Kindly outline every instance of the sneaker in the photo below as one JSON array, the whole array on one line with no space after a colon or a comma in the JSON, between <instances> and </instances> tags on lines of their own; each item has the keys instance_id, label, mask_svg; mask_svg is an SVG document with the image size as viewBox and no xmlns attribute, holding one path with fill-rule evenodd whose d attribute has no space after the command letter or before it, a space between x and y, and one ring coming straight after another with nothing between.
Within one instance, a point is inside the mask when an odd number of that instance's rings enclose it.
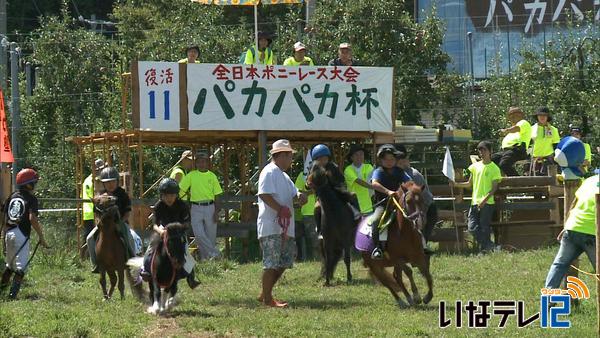
<instances>
[{"instance_id":1,"label":"sneaker","mask_svg":"<svg viewBox=\"0 0 600 338\"><path fill-rule=\"evenodd\" d=\"M372 259L377 260L381 260L383 257L383 253L381 249L382 248L376 247L372 252L371 257Z\"/></svg>"},{"instance_id":2,"label":"sneaker","mask_svg":"<svg viewBox=\"0 0 600 338\"><path fill-rule=\"evenodd\" d=\"M191 279L187 279L188 286L193 290L201 284L202 283L198 281L193 278L189 278Z\"/></svg>"}]
</instances>

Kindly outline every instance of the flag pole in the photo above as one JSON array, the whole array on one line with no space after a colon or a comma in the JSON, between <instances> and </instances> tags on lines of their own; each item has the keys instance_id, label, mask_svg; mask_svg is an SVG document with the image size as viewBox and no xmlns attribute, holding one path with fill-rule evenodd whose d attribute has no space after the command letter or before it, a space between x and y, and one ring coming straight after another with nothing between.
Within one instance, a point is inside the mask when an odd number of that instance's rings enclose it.
<instances>
[{"instance_id":1,"label":"flag pole","mask_svg":"<svg viewBox=\"0 0 600 338\"><path fill-rule=\"evenodd\" d=\"M254 18L255 46L255 55L254 60L256 64L256 60L259 58L258 41L258 13L257 6L258 8L258 3L257 1L254 5Z\"/></svg>"}]
</instances>

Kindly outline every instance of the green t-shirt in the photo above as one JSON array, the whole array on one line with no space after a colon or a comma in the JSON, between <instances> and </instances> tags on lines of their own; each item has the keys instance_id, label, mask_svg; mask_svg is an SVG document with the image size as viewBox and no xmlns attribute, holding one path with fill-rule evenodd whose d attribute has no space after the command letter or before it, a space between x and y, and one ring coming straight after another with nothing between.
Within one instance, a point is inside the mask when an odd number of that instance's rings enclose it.
<instances>
[{"instance_id":1,"label":"green t-shirt","mask_svg":"<svg viewBox=\"0 0 600 338\"><path fill-rule=\"evenodd\" d=\"M595 235L596 229L595 223L596 211L595 195L600 191L598 185L599 184L598 175L595 175L586 179L575 193L577 200L576 204L570 211L564 227L567 230L593 235Z\"/></svg>"},{"instance_id":2,"label":"green t-shirt","mask_svg":"<svg viewBox=\"0 0 600 338\"><path fill-rule=\"evenodd\" d=\"M189 200L192 202L199 202L214 201L215 197L223 192L216 175L212 171L201 172L197 170L193 170L185 176L179 184L180 188L180 197L184 200L188 200L187 192L190 191Z\"/></svg>"},{"instance_id":3,"label":"green t-shirt","mask_svg":"<svg viewBox=\"0 0 600 338\"><path fill-rule=\"evenodd\" d=\"M301 207L301 214L304 216L314 216L315 202L316 204L316 197L314 193L308 195L308 202ZM298 190L302 192L306 192L308 191L303 173L301 172L298 176L295 182L295 185Z\"/></svg>"},{"instance_id":4,"label":"green t-shirt","mask_svg":"<svg viewBox=\"0 0 600 338\"><path fill-rule=\"evenodd\" d=\"M500 169L493 161L485 165L482 160L471 165L468 169L471 173L472 189L472 205L478 205L492 189L493 182L502 180ZM487 204L495 204L494 197L492 196L487 200Z\"/></svg>"},{"instance_id":5,"label":"green t-shirt","mask_svg":"<svg viewBox=\"0 0 600 338\"><path fill-rule=\"evenodd\" d=\"M312 66L314 66L313 60L309 57L307 57L305 56L303 61L300 62L296 61L294 57L293 56L286 59L283 64L285 66L298 66L302 64L303 63L307 63L307 65Z\"/></svg>"},{"instance_id":6,"label":"green t-shirt","mask_svg":"<svg viewBox=\"0 0 600 338\"><path fill-rule=\"evenodd\" d=\"M345 181L349 191L354 192L356 195L359 203L360 211L363 214L369 213L373 211L371 196L370 190L369 189L358 184L356 180L360 178L362 180L368 182L370 174L372 173L373 169L372 165L367 163L363 163L359 171L353 164L349 165L345 168L344 173Z\"/></svg>"},{"instance_id":7,"label":"green t-shirt","mask_svg":"<svg viewBox=\"0 0 600 338\"><path fill-rule=\"evenodd\" d=\"M508 148L521 144L519 143L524 143L527 149L531 140L531 125L525 120L520 120L516 125L520 127L520 131L507 134L503 139L502 144L502 149Z\"/></svg>"},{"instance_id":8,"label":"green t-shirt","mask_svg":"<svg viewBox=\"0 0 600 338\"><path fill-rule=\"evenodd\" d=\"M532 126L531 133L531 137L534 141L533 148L533 157L546 157L554 154L554 144L558 144L560 141L560 136L557 128L549 124L546 126L541 126L536 123Z\"/></svg>"},{"instance_id":9,"label":"green t-shirt","mask_svg":"<svg viewBox=\"0 0 600 338\"><path fill-rule=\"evenodd\" d=\"M591 164L591 157L592 155L591 148L590 144L586 143L584 143L585 153L585 160L588 160Z\"/></svg>"}]
</instances>

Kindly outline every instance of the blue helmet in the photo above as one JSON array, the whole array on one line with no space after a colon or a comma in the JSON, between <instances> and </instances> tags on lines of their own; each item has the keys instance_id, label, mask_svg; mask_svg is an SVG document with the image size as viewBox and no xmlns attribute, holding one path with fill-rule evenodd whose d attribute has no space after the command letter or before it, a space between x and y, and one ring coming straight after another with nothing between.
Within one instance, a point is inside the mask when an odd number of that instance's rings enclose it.
<instances>
[{"instance_id":1,"label":"blue helmet","mask_svg":"<svg viewBox=\"0 0 600 338\"><path fill-rule=\"evenodd\" d=\"M325 156L331 157L331 153L329 149L326 145L322 144L318 144L312 149L311 154L312 159L314 160L319 158Z\"/></svg>"}]
</instances>

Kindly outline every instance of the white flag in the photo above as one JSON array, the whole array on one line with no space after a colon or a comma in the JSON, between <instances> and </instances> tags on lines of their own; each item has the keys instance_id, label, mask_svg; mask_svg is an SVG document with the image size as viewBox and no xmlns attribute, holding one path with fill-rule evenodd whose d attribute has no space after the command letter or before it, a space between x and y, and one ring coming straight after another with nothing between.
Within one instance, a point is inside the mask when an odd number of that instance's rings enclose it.
<instances>
[{"instance_id":1,"label":"white flag","mask_svg":"<svg viewBox=\"0 0 600 338\"><path fill-rule=\"evenodd\" d=\"M311 150L313 149L309 149L309 150L307 153L304 163L303 169L303 173L305 181L306 181L307 177L310 172L311 167L312 163Z\"/></svg>"},{"instance_id":2,"label":"white flag","mask_svg":"<svg viewBox=\"0 0 600 338\"><path fill-rule=\"evenodd\" d=\"M452 158L450 152L449 147L446 147L445 157L444 158L442 171L445 176L451 181L455 181L455 175Z\"/></svg>"}]
</instances>

